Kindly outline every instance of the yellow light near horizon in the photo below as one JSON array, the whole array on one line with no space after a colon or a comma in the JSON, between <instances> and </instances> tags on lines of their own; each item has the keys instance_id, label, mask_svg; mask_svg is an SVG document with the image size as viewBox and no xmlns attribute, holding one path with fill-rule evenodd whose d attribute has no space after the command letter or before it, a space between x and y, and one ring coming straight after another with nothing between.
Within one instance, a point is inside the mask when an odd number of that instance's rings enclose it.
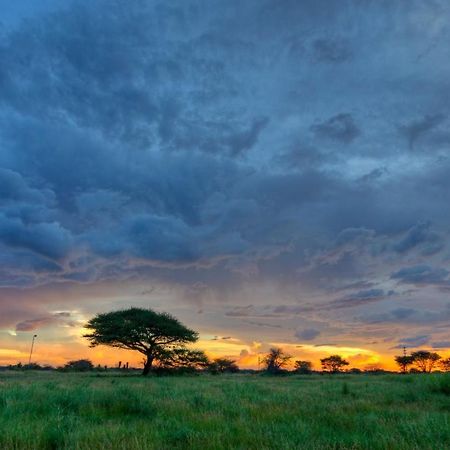
<instances>
[{"instance_id":1,"label":"yellow light near horizon","mask_svg":"<svg viewBox=\"0 0 450 450\"><path fill-rule=\"evenodd\" d=\"M256 369L261 366L260 362L270 347L280 347L288 354L293 356L288 367L292 368L296 359L311 361L316 371L321 369L320 359L333 354L338 354L350 362L349 368L353 367L362 369L371 368L382 368L390 370L399 370L393 356L398 353L394 349L389 352L369 350L358 346L336 346L328 345L319 347L309 344L298 344L278 342L268 342L263 344L259 342L248 342L236 338L230 339L208 339L208 335L189 347L203 350L212 359L220 357L233 358L241 368ZM45 341L45 333L40 333L40 338L33 353L33 361L42 365L49 364L55 366L63 365L70 360L83 359L90 359L93 363L113 367L117 365L119 361L128 362L134 367L141 367L143 355L135 351L118 349L105 346L90 348L87 341L78 334L84 332L82 328L77 328L73 334L73 339L69 342L55 342L52 337L52 341ZM0 365L14 364L19 362L27 364L29 355L29 342L17 342L17 349L12 349L12 342L4 343L5 347L0 348ZM448 350L436 350L443 358L450 357L450 352Z\"/></svg>"},{"instance_id":2,"label":"yellow light near horizon","mask_svg":"<svg viewBox=\"0 0 450 450\"><path fill-rule=\"evenodd\" d=\"M17 350L12 349L8 349L0 348L0 358L5 357L21 357L26 354L25 353Z\"/></svg>"}]
</instances>

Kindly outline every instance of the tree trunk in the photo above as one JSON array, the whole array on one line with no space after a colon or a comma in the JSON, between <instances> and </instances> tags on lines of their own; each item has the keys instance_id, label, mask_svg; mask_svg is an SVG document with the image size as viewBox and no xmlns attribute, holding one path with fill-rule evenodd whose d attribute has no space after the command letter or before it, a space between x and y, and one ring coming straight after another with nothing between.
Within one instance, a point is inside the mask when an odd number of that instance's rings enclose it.
<instances>
[{"instance_id":1,"label":"tree trunk","mask_svg":"<svg viewBox=\"0 0 450 450\"><path fill-rule=\"evenodd\" d=\"M152 367L153 357L147 356L146 362L145 362L143 371L142 375L146 376L147 375L148 375L151 370Z\"/></svg>"}]
</instances>

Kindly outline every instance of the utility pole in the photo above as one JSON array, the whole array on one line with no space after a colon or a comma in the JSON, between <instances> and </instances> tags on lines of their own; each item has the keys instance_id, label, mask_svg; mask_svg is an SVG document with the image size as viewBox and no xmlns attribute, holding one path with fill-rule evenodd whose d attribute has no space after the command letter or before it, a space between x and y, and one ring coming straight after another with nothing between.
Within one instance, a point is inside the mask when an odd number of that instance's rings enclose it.
<instances>
[{"instance_id":1,"label":"utility pole","mask_svg":"<svg viewBox=\"0 0 450 450\"><path fill-rule=\"evenodd\" d=\"M37 334L33 335L31 346L29 358L29 364L28 362L29 366L31 364L31 360L34 346L35 338L38 336L36 335Z\"/></svg>"}]
</instances>

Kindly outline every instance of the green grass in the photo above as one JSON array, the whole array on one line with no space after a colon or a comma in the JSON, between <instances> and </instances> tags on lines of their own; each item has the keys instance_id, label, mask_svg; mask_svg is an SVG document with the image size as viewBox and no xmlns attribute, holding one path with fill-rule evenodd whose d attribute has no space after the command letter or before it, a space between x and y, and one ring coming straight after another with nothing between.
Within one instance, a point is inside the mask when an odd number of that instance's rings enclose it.
<instances>
[{"instance_id":1,"label":"green grass","mask_svg":"<svg viewBox=\"0 0 450 450\"><path fill-rule=\"evenodd\" d=\"M151 377L58 373L20 372L0 372L0 449L11 449L211 449L450 449L450 379L448 375L360 375L268 377L259 375Z\"/></svg>"}]
</instances>

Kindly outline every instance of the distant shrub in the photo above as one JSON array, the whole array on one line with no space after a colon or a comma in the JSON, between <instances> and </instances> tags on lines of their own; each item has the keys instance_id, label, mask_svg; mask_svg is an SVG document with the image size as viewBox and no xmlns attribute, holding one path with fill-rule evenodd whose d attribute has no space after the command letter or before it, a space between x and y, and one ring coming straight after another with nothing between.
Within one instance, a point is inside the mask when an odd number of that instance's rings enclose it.
<instances>
[{"instance_id":1,"label":"distant shrub","mask_svg":"<svg viewBox=\"0 0 450 450\"><path fill-rule=\"evenodd\" d=\"M312 364L310 361L296 360L294 364L295 370L296 373L301 374L311 374L312 372Z\"/></svg>"},{"instance_id":2,"label":"distant shrub","mask_svg":"<svg viewBox=\"0 0 450 450\"><path fill-rule=\"evenodd\" d=\"M372 368L364 370L364 373L374 375L381 375L390 373L390 372L385 370L381 368Z\"/></svg>"},{"instance_id":3,"label":"distant shrub","mask_svg":"<svg viewBox=\"0 0 450 450\"><path fill-rule=\"evenodd\" d=\"M29 363L31 364L26 364L20 367L23 369L28 370L42 370L43 368L43 367L36 363Z\"/></svg>"},{"instance_id":4,"label":"distant shrub","mask_svg":"<svg viewBox=\"0 0 450 450\"><path fill-rule=\"evenodd\" d=\"M209 371L214 374L223 373L235 373L239 372L239 368L235 361L231 359L225 358L216 358L209 366Z\"/></svg>"},{"instance_id":5,"label":"distant shrub","mask_svg":"<svg viewBox=\"0 0 450 450\"><path fill-rule=\"evenodd\" d=\"M76 360L70 361L64 366L63 370L76 371L83 372L92 370L94 367L93 363L90 360L86 359L79 359L81 360Z\"/></svg>"}]
</instances>

